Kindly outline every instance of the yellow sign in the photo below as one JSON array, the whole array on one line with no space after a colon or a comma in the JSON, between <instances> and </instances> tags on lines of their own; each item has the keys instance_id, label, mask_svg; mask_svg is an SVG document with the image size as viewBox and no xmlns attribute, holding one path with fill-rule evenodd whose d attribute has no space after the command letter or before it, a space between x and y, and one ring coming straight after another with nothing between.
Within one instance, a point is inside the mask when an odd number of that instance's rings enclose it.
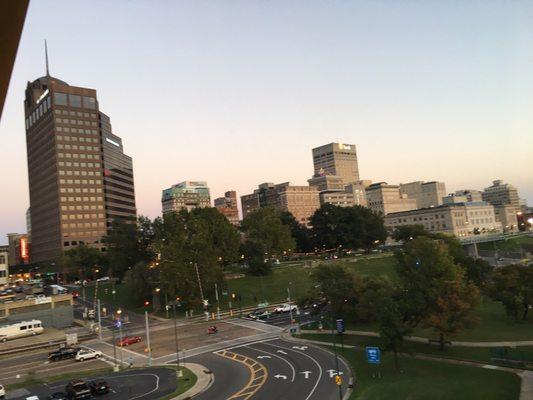
<instances>
[{"instance_id":1,"label":"yellow sign","mask_svg":"<svg viewBox=\"0 0 533 400\"><path fill-rule=\"evenodd\" d=\"M340 386L342 384L342 380L341 376L337 375L335 377L335 383Z\"/></svg>"}]
</instances>

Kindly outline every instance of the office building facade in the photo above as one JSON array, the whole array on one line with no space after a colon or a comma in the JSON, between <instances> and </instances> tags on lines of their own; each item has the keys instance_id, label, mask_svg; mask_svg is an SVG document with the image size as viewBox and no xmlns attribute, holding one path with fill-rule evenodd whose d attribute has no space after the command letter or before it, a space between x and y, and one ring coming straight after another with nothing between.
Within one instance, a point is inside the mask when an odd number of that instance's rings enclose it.
<instances>
[{"instance_id":1,"label":"office building facade","mask_svg":"<svg viewBox=\"0 0 533 400\"><path fill-rule=\"evenodd\" d=\"M333 175L339 177L345 185L359 180L359 171L356 146L352 144L331 143L312 149L313 162L314 168L314 177L329 175Z\"/></svg>"},{"instance_id":2,"label":"office building facade","mask_svg":"<svg viewBox=\"0 0 533 400\"><path fill-rule=\"evenodd\" d=\"M515 212L520 211L520 200L517 189L513 186L509 184L505 183L501 180L494 180L492 186L485 188L482 194L483 201L485 201L495 206L510 205L515 208Z\"/></svg>"},{"instance_id":3,"label":"office building facade","mask_svg":"<svg viewBox=\"0 0 533 400\"><path fill-rule=\"evenodd\" d=\"M9 276L9 246L7 245L0 245L0 288L6 285L7 285Z\"/></svg>"},{"instance_id":4,"label":"office building facade","mask_svg":"<svg viewBox=\"0 0 533 400\"><path fill-rule=\"evenodd\" d=\"M162 192L162 210L163 214L171 212L177 212L184 209L190 211L195 208L211 207L210 191L205 181L185 181L180 183L176 184Z\"/></svg>"},{"instance_id":5,"label":"office building facade","mask_svg":"<svg viewBox=\"0 0 533 400\"><path fill-rule=\"evenodd\" d=\"M416 209L417 207L417 203L416 199L411 199L406 195L400 193L400 187L397 185L390 185L385 182L370 184L366 189L366 194L367 206L376 212L378 212L384 215L391 213L401 212Z\"/></svg>"},{"instance_id":6,"label":"office building facade","mask_svg":"<svg viewBox=\"0 0 533 400\"><path fill-rule=\"evenodd\" d=\"M32 262L48 261L56 258L64 251L81 244L103 249L102 238L107 234L108 216L113 214L113 210L106 206L106 187L104 183L104 163L113 164L114 161L107 160L103 147L103 137L97 93L94 89L72 86L65 82L51 76L47 75L27 84L24 104L25 116L31 216ZM135 195L132 186L123 191L127 196L112 195L115 199L133 204L131 197ZM135 215L134 206L127 214Z\"/></svg>"},{"instance_id":7,"label":"office building facade","mask_svg":"<svg viewBox=\"0 0 533 400\"><path fill-rule=\"evenodd\" d=\"M446 195L446 190L444 182L439 182L433 181L429 182L417 181L398 185L400 188L400 194L405 195L409 198L416 200L417 208L422 208L435 207L443 204L443 199Z\"/></svg>"},{"instance_id":8,"label":"office building facade","mask_svg":"<svg viewBox=\"0 0 533 400\"><path fill-rule=\"evenodd\" d=\"M239 214L237 200L237 196L236 191L228 191L224 193L224 197L219 197L214 200L214 204L215 208L227 218L230 223L236 226L239 225Z\"/></svg>"}]
</instances>

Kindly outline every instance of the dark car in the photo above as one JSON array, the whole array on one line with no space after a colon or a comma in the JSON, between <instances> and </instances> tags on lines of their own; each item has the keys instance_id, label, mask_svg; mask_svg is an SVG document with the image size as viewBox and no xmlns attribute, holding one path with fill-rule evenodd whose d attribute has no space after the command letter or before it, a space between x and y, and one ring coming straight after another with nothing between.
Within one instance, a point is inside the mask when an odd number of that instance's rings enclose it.
<instances>
[{"instance_id":1,"label":"dark car","mask_svg":"<svg viewBox=\"0 0 533 400\"><path fill-rule=\"evenodd\" d=\"M74 358L76 355L79 349L70 347L64 347L66 348L61 348L57 350L50 353L49 352L48 359L51 361L57 361L65 359Z\"/></svg>"},{"instance_id":2,"label":"dark car","mask_svg":"<svg viewBox=\"0 0 533 400\"><path fill-rule=\"evenodd\" d=\"M248 314L248 318L255 320L261 320L268 319L271 315L271 313L266 309L257 309L252 312L253 313Z\"/></svg>"},{"instance_id":3,"label":"dark car","mask_svg":"<svg viewBox=\"0 0 533 400\"><path fill-rule=\"evenodd\" d=\"M69 382L65 389L66 391L67 397L69 400L90 399L91 397L91 389L85 381L81 380L74 380Z\"/></svg>"},{"instance_id":4,"label":"dark car","mask_svg":"<svg viewBox=\"0 0 533 400\"><path fill-rule=\"evenodd\" d=\"M89 384L91 392L94 395L101 395L109 393L110 388L107 382L101 379L96 380L92 381Z\"/></svg>"},{"instance_id":5,"label":"dark car","mask_svg":"<svg viewBox=\"0 0 533 400\"><path fill-rule=\"evenodd\" d=\"M55 392L47 397L48 400L67 400L68 398L66 394L62 392Z\"/></svg>"}]
</instances>

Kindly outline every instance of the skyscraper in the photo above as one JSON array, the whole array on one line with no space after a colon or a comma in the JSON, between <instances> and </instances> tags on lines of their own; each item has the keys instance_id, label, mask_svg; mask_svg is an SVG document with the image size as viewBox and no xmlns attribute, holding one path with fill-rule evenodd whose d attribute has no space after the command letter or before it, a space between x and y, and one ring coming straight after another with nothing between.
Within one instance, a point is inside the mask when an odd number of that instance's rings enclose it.
<instances>
[{"instance_id":1,"label":"skyscraper","mask_svg":"<svg viewBox=\"0 0 533 400\"><path fill-rule=\"evenodd\" d=\"M61 80L50 76L47 65L47 74L27 84L24 102L32 232L32 262L40 262L54 259L63 251L83 243L103 250L102 237L106 235L111 219L118 217L136 217L131 159L123 154L121 139L112 134L108 118L100 112L95 89L72 86Z\"/></svg>"},{"instance_id":2,"label":"skyscraper","mask_svg":"<svg viewBox=\"0 0 533 400\"><path fill-rule=\"evenodd\" d=\"M331 143L312 149L314 169L314 177L329 175L334 175L340 177L345 185L359 181L359 173L356 146L352 144Z\"/></svg>"}]
</instances>

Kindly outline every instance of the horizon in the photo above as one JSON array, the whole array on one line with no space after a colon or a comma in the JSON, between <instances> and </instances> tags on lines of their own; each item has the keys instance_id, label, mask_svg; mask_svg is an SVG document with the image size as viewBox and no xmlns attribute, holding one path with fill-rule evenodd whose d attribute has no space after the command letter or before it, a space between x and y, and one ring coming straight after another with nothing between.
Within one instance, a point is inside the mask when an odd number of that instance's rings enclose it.
<instances>
[{"instance_id":1,"label":"horizon","mask_svg":"<svg viewBox=\"0 0 533 400\"><path fill-rule=\"evenodd\" d=\"M110 116L114 133L123 139L125 153L133 158L137 211L151 218L161 215L161 190L183 181L207 181L212 200L233 189L239 197L252 192L262 182L304 184L313 174L311 148L333 142L356 145L361 179L397 184L418 181L443 181L449 194L460 189L482 190L498 179L517 187L520 197L533 203L533 181L531 174L531 94L533 60L527 58L533 49L533 26L527 22L533 8L529 2L466 4L363 2L356 4L311 2L300 8L297 2L249 3L240 0L222 7L215 3L159 3L160 8L132 2L128 8L100 1L89 4L44 1L30 4L0 125L3 144L4 195L0 201L0 244L7 243L7 232L26 232L26 210L29 206L23 104L25 81L32 81L45 74L44 38L48 40L50 74L74 86L96 88L101 111Z\"/></svg>"}]
</instances>

